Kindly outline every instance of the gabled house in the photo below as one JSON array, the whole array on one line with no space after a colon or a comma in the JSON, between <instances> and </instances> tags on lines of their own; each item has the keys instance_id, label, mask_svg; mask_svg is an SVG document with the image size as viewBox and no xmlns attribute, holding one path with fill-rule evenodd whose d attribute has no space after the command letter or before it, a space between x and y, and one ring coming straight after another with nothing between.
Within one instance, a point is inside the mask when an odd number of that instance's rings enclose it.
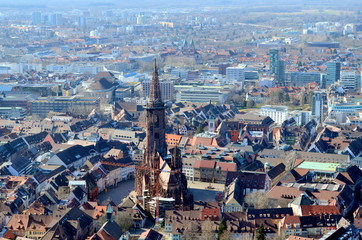
<instances>
[{"instance_id":1,"label":"gabled house","mask_svg":"<svg viewBox=\"0 0 362 240\"><path fill-rule=\"evenodd\" d=\"M147 219L147 215L145 210L138 204L134 202L131 198L125 198L123 202L118 205L119 211L123 211L127 213L132 220L133 222L133 227L137 229L142 228L144 227Z\"/></svg>"},{"instance_id":2,"label":"gabled house","mask_svg":"<svg viewBox=\"0 0 362 240\"><path fill-rule=\"evenodd\" d=\"M84 147L80 145L75 145L62 151L56 154L52 157L51 157L47 163L49 165L62 165L68 168L73 167L79 167L79 168L83 165L86 160L93 156L98 155L98 153L93 145L91 145Z\"/></svg>"},{"instance_id":3,"label":"gabled house","mask_svg":"<svg viewBox=\"0 0 362 240\"><path fill-rule=\"evenodd\" d=\"M317 238L323 236L331 230L336 230L338 221L343 217L341 215L337 215L329 214L330 215L316 216L287 216L282 219L279 224L279 230L285 233L285 236L295 235L299 236L299 235L312 237Z\"/></svg>"},{"instance_id":4,"label":"gabled house","mask_svg":"<svg viewBox=\"0 0 362 240\"><path fill-rule=\"evenodd\" d=\"M245 193L242 182L239 178L236 178L233 182L226 187L224 199L225 199L222 207L222 211L225 212L238 212L243 210L243 201Z\"/></svg>"},{"instance_id":5,"label":"gabled house","mask_svg":"<svg viewBox=\"0 0 362 240\"><path fill-rule=\"evenodd\" d=\"M343 151L344 153L349 155L351 158L352 159L358 157L360 157L362 154L362 138L358 138L350 143L348 147Z\"/></svg>"},{"instance_id":6,"label":"gabled house","mask_svg":"<svg viewBox=\"0 0 362 240\"><path fill-rule=\"evenodd\" d=\"M161 240L163 236L163 235L155 230L151 229L148 230L142 233L138 239L139 240Z\"/></svg>"}]
</instances>

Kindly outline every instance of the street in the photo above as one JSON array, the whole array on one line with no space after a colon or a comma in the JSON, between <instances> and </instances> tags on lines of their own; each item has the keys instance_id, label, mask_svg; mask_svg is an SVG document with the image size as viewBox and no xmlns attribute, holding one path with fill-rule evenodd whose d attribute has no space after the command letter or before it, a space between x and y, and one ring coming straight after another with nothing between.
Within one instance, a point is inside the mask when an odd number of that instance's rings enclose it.
<instances>
[{"instance_id":1,"label":"street","mask_svg":"<svg viewBox=\"0 0 362 240\"><path fill-rule=\"evenodd\" d=\"M99 194L99 199L100 203L104 202L105 201L109 198L117 205L121 203L123 199L124 198L132 191L134 190L134 179L133 179L118 183L117 187L114 188L110 188L103 192Z\"/></svg>"},{"instance_id":2,"label":"street","mask_svg":"<svg viewBox=\"0 0 362 240\"><path fill-rule=\"evenodd\" d=\"M188 187L191 192L194 196L194 200L197 201L215 201L215 198L218 194L219 193L224 191L224 186L223 184L219 184L213 183L211 184L212 188L213 189L209 189L210 183L193 181L188 181Z\"/></svg>"},{"instance_id":3,"label":"street","mask_svg":"<svg viewBox=\"0 0 362 240\"><path fill-rule=\"evenodd\" d=\"M194 200L199 201L215 201L215 198L219 192L224 192L224 185L222 184L211 183L212 189L208 188L210 184L203 182L194 182L188 181L188 189L192 192L194 196ZM133 179L118 183L118 186L114 188L110 188L103 192L99 194L99 199L101 203L105 201L109 198L117 205L122 202L123 198L125 198L130 192L134 190L134 179Z\"/></svg>"}]
</instances>

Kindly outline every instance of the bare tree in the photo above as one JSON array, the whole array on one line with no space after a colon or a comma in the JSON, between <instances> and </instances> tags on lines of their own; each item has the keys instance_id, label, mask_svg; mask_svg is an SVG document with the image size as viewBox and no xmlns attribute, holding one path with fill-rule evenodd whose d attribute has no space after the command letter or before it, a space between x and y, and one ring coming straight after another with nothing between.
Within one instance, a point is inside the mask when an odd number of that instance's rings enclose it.
<instances>
[{"instance_id":1,"label":"bare tree","mask_svg":"<svg viewBox=\"0 0 362 240\"><path fill-rule=\"evenodd\" d=\"M165 61L165 64L168 65L180 67L190 66L194 66L195 64L195 59L193 57L181 56L168 56Z\"/></svg>"},{"instance_id":2,"label":"bare tree","mask_svg":"<svg viewBox=\"0 0 362 240\"><path fill-rule=\"evenodd\" d=\"M133 225L133 221L129 213L122 211L123 212L118 212L116 216L115 217L115 222L122 228L123 232L127 232Z\"/></svg>"},{"instance_id":3,"label":"bare tree","mask_svg":"<svg viewBox=\"0 0 362 240\"><path fill-rule=\"evenodd\" d=\"M274 237L274 240L285 240L286 238L284 230L283 232L282 230L279 234Z\"/></svg>"},{"instance_id":4,"label":"bare tree","mask_svg":"<svg viewBox=\"0 0 362 240\"><path fill-rule=\"evenodd\" d=\"M221 240L230 240L235 239L231 236L233 235L228 231L225 231L221 234L220 234L218 239ZM250 239L249 237L248 239Z\"/></svg>"},{"instance_id":5,"label":"bare tree","mask_svg":"<svg viewBox=\"0 0 362 240\"><path fill-rule=\"evenodd\" d=\"M202 230L201 238L199 239L208 240L214 240L215 238L215 229L214 222L210 220L205 220L201 225L201 232Z\"/></svg>"},{"instance_id":6,"label":"bare tree","mask_svg":"<svg viewBox=\"0 0 362 240\"><path fill-rule=\"evenodd\" d=\"M99 231L99 230L107 220L106 218L106 214L104 214L97 219L93 221L93 225L95 229L95 232Z\"/></svg>"},{"instance_id":7,"label":"bare tree","mask_svg":"<svg viewBox=\"0 0 362 240\"><path fill-rule=\"evenodd\" d=\"M254 238L254 234L246 232L247 233L242 233L240 237L236 239L241 240L253 240ZM224 239L227 240L229 239Z\"/></svg>"},{"instance_id":8,"label":"bare tree","mask_svg":"<svg viewBox=\"0 0 362 240\"><path fill-rule=\"evenodd\" d=\"M200 237L200 227L197 222L191 221L186 227L185 231L183 233L182 239L185 240L198 240Z\"/></svg>"},{"instance_id":9,"label":"bare tree","mask_svg":"<svg viewBox=\"0 0 362 240\"><path fill-rule=\"evenodd\" d=\"M266 208L267 208L268 204L268 198L267 198L265 193L259 192L253 192L247 195L246 196L244 200L248 207L253 207L257 209Z\"/></svg>"}]
</instances>

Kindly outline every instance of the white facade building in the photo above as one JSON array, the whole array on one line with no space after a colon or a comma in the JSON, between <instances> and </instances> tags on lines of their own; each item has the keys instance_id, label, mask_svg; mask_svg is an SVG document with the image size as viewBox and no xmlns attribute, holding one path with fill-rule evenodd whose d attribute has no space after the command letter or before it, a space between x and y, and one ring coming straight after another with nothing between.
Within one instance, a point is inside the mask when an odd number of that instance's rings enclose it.
<instances>
[{"instance_id":1,"label":"white facade building","mask_svg":"<svg viewBox=\"0 0 362 240\"><path fill-rule=\"evenodd\" d=\"M174 88L173 82L169 81L160 81L161 97L164 102L172 101L175 99L174 94L175 89ZM142 89L143 97L148 98L150 94L151 85L151 81L146 81L142 82Z\"/></svg>"},{"instance_id":2,"label":"white facade building","mask_svg":"<svg viewBox=\"0 0 362 240\"><path fill-rule=\"evenodd\" d=\"M228 80L228 81L232 82L234 81L244 83L245 77L245 65L240 65L236 67L227 67L226 70L226 77Z\"/></svg>"},{"instance_id":3,"label":"white facade building","mask_svg":"<svg viewBox=\"0 0 362 240\"><path fill-rule=\"evenodd\" d=\"M184 89L180 89L176 95L176 101L179 102L189 102L206 103L210 102L215 103L224 104L226 100L227 95L221 91L222 90L218 88L196 87L192 87Z\"/></svg>"},{"instance_id":4,"label":"white facade building","mask_svg":"<svg viewBox=\"0 0 362 240\"><path fill-rule=\"evenodd\" d=\"M315 92L312 99L312 116L318 120L319 121L323 121L323 105L324 105L323 101L323 97L321 92Z\"/></svg>"},{"instance_id":5,"label":"white facade building","mask_svg":"<svg viewBox=\"0 0 362 240\"><path fill-rule=\"evenodd\" d=\"M289 112L287 106L278 106L266 105L262 107L260 113L261 115L268 116L274 120L277 124L282 124L288 117Z\"/></svg>"},{"instance_id":6,"label":"white facade building","mask_svg":"<svg viewBox=\"0 0 362 240\"><path fill-rule=\"evenodd\" d=\"M356 90L356 76L355 72L350 72L342 71L340 75L340 84L346 92L355 92Z\"/></svg>"}]
</instances>

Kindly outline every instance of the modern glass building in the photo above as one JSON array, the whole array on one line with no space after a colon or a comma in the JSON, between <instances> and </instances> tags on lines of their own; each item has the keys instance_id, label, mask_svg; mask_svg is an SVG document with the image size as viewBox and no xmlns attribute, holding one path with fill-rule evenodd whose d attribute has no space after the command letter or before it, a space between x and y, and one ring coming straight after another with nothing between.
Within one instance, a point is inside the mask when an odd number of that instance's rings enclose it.
<instances>
[{"instance_id":1,"label":"modern glass building","mask_svg":"<svg viewBox=\"0 0 362 240\"><path fill-rule=\"evenodd\" d=\"M325 65L327 65L327 73L326 82L326 86L329 86L338 81L340 78L341 64L338 62L329 62Z\"/></svg>"}]
</instances>

